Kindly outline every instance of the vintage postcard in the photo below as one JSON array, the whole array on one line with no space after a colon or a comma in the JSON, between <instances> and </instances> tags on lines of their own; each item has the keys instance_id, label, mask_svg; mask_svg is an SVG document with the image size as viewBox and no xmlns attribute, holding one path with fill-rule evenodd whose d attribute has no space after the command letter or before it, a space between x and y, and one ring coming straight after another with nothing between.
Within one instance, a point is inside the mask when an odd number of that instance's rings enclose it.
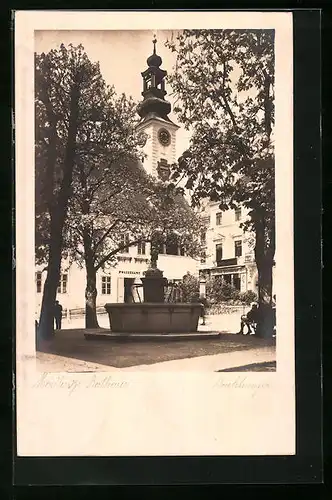
<instances>
[{"instance_id":1,"label":"vintage postcard","mask_svg":"<svg viewBox=\"0 0 332 500\"><path fill-rule=\"evenodd\" d=\"M264 12L124 12L17 11L15 17L16 250L16 348L17 450L18 456L42 456L295 455L294 291L293 262L293 96L292 13Z\"/></svg>"}]
</instances>

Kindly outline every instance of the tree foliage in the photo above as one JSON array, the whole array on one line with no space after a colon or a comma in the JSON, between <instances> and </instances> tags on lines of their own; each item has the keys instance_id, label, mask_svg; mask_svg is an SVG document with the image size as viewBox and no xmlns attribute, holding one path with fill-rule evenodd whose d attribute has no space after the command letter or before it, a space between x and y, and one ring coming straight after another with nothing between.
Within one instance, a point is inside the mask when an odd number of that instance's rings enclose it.
<instances>
[{"instance_id":1,"label":"tree foliage","mask_svg":"<svg viewBox=\"0 0 332 500\"><path fill-rule=\"evenodd\" d=\"M107 191L108 174L116 161L123 161L124 157L134 158L143 153L138 149L144 143L144 136L135 134L135 103L124 95L117 96L113 87L107 86L102 77L98 63L91 63L82 46L65 48L62 44L59 50L52 50L47 54L36 55L36 231L36 258L38 263L47 262L48 258L50 230L50 213L57 205L57 197L63 175L64 152L68 133L69 94L72 82L75 61L82 74L80 84L80 97L78 102L77 131L75 138L75 158L69 199L76 202L70 204L71 214L77 209L85 215L88 210L96 216L103 213L105 200L102 196L93 196ZM51 151L53 152L55 166L52 177L48 175L47 164ZM52 132L48 115L54 116L55 128ZM73 223L65 220L64 235ZM64 245L62 249L65 255L71 250L71 243L68 248ZM119 178L116 190L122 182ZM110 185L110 198L113 191ZM69 243L68 237L64 243Z\"/></svg>"},{"instance_id":2,"label":"tree foliage","mask_svg":"<svg viewBox=\"0 0 332 500\"><path fill-rule=\"evenodd\" d=\"M244 230L253 230L255 234L255 255L259 278L259 299L262 306L271 303L272 287L272 270L275 248L274 146L273 141L274 113L274 30L185 30L166 44L176 55L176 66L173 73L169 78L177 103L174 109L180 122L193 132L189 148L179 160L178 167L174 173L174 181L187 172L187 187L193 191L193 203L198 204L204 198L219 202L222 211L242 205L249 210L249 218L243 225Z\"/></svg>"},{"instance_id":3,"label":"tree foliage","mask_svg":"<svg viewBox=\"0 0 332 500\"><path fill-rule=\"evenodd\" d=\"M240 294L238 290L232 285L224 280L222 276L212 276L207 279L206 286L206 294L211 303L218 304L225 302L234 301L240 301Z\"/></svg>"},{"instance_id":4,"label":"tree foliage","mask_svg":"<svg viewBox=\"0 0 332 500\"><path fill-rule=\"evenodd\" d=\"M187 272L183 277L181 281L178 286L180 293L181 302L188 303L199 302L199 278L191 273Z\"/></svg>"},{"instance_id":5,"label":"tree foliage","mask_svg":"<svg viewBox=\"0 0 332 500\"><path fill-rule=\"evenodd\" d=\"M206 298L209 306L228 303L243 304L250 305L252 302L257 301L257 296L255 292L251 290L241 293L232 285L226 281L222 276L208 276L206 280ZM182 302L198 302L200 297L200 278L188 272L184 275L182 280L176 287L179 292L176 296Z\"/></svg>"}]
</instances>

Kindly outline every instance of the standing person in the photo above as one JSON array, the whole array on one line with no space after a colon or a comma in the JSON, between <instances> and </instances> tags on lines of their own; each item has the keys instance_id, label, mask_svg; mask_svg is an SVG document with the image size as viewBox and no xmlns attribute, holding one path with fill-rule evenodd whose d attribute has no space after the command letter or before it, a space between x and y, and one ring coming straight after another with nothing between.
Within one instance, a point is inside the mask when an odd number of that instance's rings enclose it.
<instances>
[{"instance_id":1,"label":"standing person","mask_svg":"<svg viewBox=\"0 0 332 500\"><path fill-rule=\"evenodd\" d=\"M38 318L39 320L37 312L35 312L35 326L36 333L37 335L37 331L39 326Z\"/></svg>"},{"instance_id":2,"label":"standing person","mask_svg":"<svg viewBox=\"0 0 332 500\"><path fill-rule=\"evenodd\" d=\"M56 300L54 312L54 316L56 325L56 329L59 330L61 329L62 315L62 309L63 311L62 305L58 302L60 301Z\"/></svg>"},{"instance_id":3,"label":"standing person","mask_svg":"<svg viewBox=\"0 0 332 500\"><path fill-rule=\"evenodd\" d=\"M199 300L199 301L201 305L201 311L200 316L202 319L202 325L205 325L206 323L206 309L208 305L207 299L206 299L204 295L200 295Z\"/></svg>"},{"instance_id":4,"label":"standing person","mask_svg":"<svg viewBox=\"0 0 332 500\"><path fill-rule=\"evenodd\" d=\"M273 331L273 336L277 335L276 334L276 295L273 295L272 304L272 319L273 325L272 323Z\"/></svg>"},{"instance_id":5,"label":"standing person","mask_svg":"<svg viewBox=\"0 0 332 500\"><path fill-rule=\"evenodd\" d=\"M39 326L37 312L35 314L35 335L36 345L36 349L38 349L39 345Z\"/></svg>"},{"instance_id":6,"label":"standing person","mask_svg":"<svg viewBox=\"0 0 332 500\"><path fill-rule=\"evenodd\" d=\"M243 334L244 325L245 326L247 326L248 330L247 334L254 333L255 333L255 328L258 321L258 317L259 313L258 307L256 303L253 303L250 310L249 311L246 315L241 316L241 322L240 331L236 333L239 334Z\"/></svg>"}]
</instances>

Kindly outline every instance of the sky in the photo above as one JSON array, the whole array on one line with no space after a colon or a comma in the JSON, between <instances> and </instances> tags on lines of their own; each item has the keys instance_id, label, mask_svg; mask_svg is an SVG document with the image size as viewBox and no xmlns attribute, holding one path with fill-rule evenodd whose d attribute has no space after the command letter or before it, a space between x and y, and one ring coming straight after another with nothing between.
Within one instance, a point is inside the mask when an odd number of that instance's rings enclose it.
<instances>
[{"instance_id":1,"label":"sky","mask_svg":"<svg viewBox=\"0 0 332 500\"><path fill-rule=\"evenodd\" d=\"M172 36L176 36L176 32L156 30L136 31L115 30L103 31L85 31L75 30L67 31L63 30L55 31L35 31L35 51L39 53L58 48L62 42L66 46L71 43L75 46L82 44L91 61L100 63L101 72L107 84L114 86L118 94L124 93L133 97L136 102L142 99L141 93L143 88L141 73L147 68L146 59L153 53L153 45L152 41L155 33L157 40L157 52L163 60L162 68L170 74L175 64L175 54L165 47L165 41ZM177 133L177 143L176 154L178 158L189 145L190 133L181 126ZM166 99L170 101L173 107L173 100L170 86L166 86L167 93ZM175 123L179 124L175 115L172 112L169 116Z\"/></svg>"}]
</instances>

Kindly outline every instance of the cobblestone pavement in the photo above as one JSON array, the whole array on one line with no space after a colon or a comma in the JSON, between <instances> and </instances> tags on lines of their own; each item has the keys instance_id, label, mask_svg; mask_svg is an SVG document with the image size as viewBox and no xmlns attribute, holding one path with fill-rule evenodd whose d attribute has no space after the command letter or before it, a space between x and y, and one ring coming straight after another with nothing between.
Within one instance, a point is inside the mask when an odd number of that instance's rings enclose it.
<instances>
[{"instance_id":1,"label":"cobblestone pavement","mask_svg":"<svg viewBox=\"0 0 332 500\"><path fill-rule=\"evenodd\" d=\"M232 368L265 362L275 362L275 339L260 339L253 336L242 336L225 333L214 339L174 340L163 340L159 339L147 340L119 339L110 341L97 340L87 341L84 337L85 329L77 328L75 329L64 329L56 333L54 340L40 348L38 355L39 366L47 371L106 371L119 369L139 371L144 370L152 371L159 370L207 370L218 371L225 368ZM204 329L211 330L211 322L209 321Z\"/></svg>"},{"instance_id":2,"label":"cobblestone pavement","mask_svg":"<svg viewBox=\"0 0 332 500\"><path fill-rule=\"evenodd\" d=\"M276 367L276 363L275 348L269 347L224 353L172 360L150 364L145 364L120 368L114 366L97 363L41 352L37 353L37 365L39 370L47 372L57 372L61 371L72 372L104 372L108 371L117 372L139 372L143 371L152 372L166 372L181 371L208 372L231 371L236 372L249 371L275 371Z\"/></svg>"}]
</instances>

